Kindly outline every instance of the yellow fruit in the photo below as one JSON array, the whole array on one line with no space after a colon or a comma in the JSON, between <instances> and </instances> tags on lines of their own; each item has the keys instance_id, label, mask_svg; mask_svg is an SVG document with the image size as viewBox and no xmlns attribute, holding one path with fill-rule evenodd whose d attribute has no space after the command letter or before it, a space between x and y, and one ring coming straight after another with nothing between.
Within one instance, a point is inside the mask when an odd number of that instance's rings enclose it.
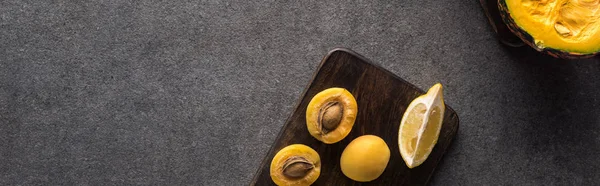
<instances>
[{"instance_id":1,"label":"yellow fruit","mask_svg":"<svg viewBox=\"0 0 600 186\"><path fill-rule=\"evenodd\" d=\"M309 132L314 138L327 144L330 144L338 142L344 138L350 133L355 121L357 113L357 103L353 96L350 92L343 88L334 87L321 91L312 98L308 105L306 112L306 124Z\"/></svg>"},{"instance_id":2,"label":"yellow fruit","mask_svg":"<svg viewBox=\"0 0 600 186\"><path fill-rule=\"evenodd\" d=\"M321 167L320 157L314 149L302 144L292 144L281 149L274 157L270 166L270 175L275 184L280 185L299 186L310 185L315 182L320 175Z\"/></svg>"},{"instance_id":3,"label":"yellow fruit","mask_svg":"<svg viewBox=\"0 0 600 186\"><path fill-rule=\"evenodd\" d=\"M413 168L419 166L426 160L437 142L442 124L445 109L443 97L443 90L442 85L439 83L431 87L426 94L418 97L411 102L408 107L402 118L399 130L399 145L400 153L404 161L409 168Z\"/></svg>"},{"instance_id":4,"label":"yellow fruit","mask_svg":"<svg viewBox=\"0 0 600 186\"><path fill-rule=\"evenodd\" d=\"M341 156L340 163L341 169L344 175L355 181L364 182L368 182L377 179L384 171L389 161L390 155L390 150L384 140L377 136L373 135L363 135L350 142L344 150Z\"/></svg>"}]
</instances>

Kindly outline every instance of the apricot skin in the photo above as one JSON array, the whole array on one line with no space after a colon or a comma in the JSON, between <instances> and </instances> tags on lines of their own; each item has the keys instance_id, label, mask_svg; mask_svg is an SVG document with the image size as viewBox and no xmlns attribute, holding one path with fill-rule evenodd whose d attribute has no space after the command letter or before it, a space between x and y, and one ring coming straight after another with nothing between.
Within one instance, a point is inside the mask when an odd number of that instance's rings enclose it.
<instances>
[{"instance_id":1,"label":"apricot skin","mask_svg":"<svg viewBox=\"0 0 600 186\"><path fill-rule=\"evenodd\" d=\"M354 181L363 182L368 182L377 179L384 171L389 161L390 155L390 149L384 140L377 136L373 135L363 135L350 142L344 150L341 156L340 163L343 174Z\"/></svg>"}]
</instances>

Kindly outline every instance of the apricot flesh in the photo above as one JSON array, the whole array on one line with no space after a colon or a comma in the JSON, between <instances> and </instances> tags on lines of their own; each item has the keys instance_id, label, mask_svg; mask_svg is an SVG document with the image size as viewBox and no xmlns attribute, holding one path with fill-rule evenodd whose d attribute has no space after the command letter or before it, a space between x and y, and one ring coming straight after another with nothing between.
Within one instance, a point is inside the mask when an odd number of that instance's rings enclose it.
<instances>
[{"instance_id":1,"label":"apricot flesh","mask_svg":"<svg viewBox=\"0 0 600 186\"><path fill-rule=\"evenodd\" d=\"M340 163L341 169L344 175L355 181L362 182L368 182L377 179L384 171L388 164L390 156L390 149L384 140L377 136L373 135L364 135L355 139L347 145L341 156Z\"/></svg>"},{"instance_id":2,"label":"apricot flesh","mask_svg":"<svg viewBox=\"0 0 600 186\"><path fill-rule=\"evenodd\" d=\"M285 147L278 151L271 162L270 169L270 174L271 178L276 185L288 185L292 186L297 185L310 185L315 182L320 175L321 169L321 162L319 154L312 148L303 144L293 144Z\"/></svg>"}]
</instances>

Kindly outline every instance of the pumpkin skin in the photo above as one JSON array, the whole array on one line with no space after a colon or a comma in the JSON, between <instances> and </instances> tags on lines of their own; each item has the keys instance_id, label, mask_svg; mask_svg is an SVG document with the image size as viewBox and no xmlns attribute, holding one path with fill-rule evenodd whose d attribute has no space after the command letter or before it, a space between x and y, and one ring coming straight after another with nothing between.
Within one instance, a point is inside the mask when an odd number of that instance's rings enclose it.
<instances>
[{"instance_id":1,"label":"pumpkin skin","mask_svg":"<svg viewBox=\"0 0 600 186\"><path fill-rule=\"evenodd\" d=\"M521 2L516 3L512 1L528 1L526 0L498 0L498 6L502 19L509 29L526 44L538 51L547 54L556 58L569 59L579 59L592 57L600 53L600 24L592 24L593 29L585 34L592 35L586 39L582 39L580 43L576 42L577 38L569 40L570 39L564 39L565 36L557 37L561 35L557 30L556 25L552 27L551 32L547 32L551 29L546 27L546 32L540 33L533 33L532 31L528 31L525 27L532 28L532 24L526 25L527 23L531 23L533 18L526 20L528 18L522 18L525 20L515 20L515 17L520 17L511 14L508 3L513 3L513 6L521 6ZM537 45L545 41L543 40L539 40L533 36L537 35L541 37L542 33L545 38L553 38L545 40L554 43L559 43L554 45L547 45L539 46ZM557 11L549 12L550 16L558 17L562 15ZM600 11L597 11L595 16L600 17ZM545 37L553 33L554 37ZM543 23L535 23L537 27ZM519 24L519 21L523 22L523 26ZM597 8L600 4L597 5L593 8ZM600 23L600 19L596 21ZM574 36L566 36L570 38ZM569 32L570 34L574 32Z\"/></svg>"}]
</instances>

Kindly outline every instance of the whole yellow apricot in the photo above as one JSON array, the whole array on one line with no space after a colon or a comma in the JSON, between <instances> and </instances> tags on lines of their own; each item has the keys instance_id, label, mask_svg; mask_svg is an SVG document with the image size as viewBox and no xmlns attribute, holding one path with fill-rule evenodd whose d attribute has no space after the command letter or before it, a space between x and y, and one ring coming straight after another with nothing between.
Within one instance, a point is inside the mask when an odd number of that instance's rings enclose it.
<instances>
[{"instance_id":1,"label":"whole yellow apricot","mask_svg":"<svg viewBox=\"0 0 600 186\"><path fill-rule=\"evenodd\" d=\"M390 155L390 149L383 139L374 135L363 135L350 142L344 150L341 156L340 163L341 169L344 175L355 181L364 182L368 182L377 179L384 171L389 161Z\"/></svg>"}]
</instances>

